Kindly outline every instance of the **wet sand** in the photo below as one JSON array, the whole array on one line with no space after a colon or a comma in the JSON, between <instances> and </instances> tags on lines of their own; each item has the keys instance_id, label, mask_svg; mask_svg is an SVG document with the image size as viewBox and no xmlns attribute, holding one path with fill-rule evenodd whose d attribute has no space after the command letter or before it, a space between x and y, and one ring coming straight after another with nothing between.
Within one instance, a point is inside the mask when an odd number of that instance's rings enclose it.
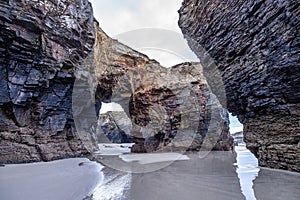
<instances>
[{"instance_id":1,"label":"wet sand","mask_svg":"<svg viewBox=\"0 0 300 200\"><path fill-rule=\"evenodd\" d=\"M92 162L84 158L76 158L72 159L67 159L44 163L21 164L13 165L7 165L4 167L0 167L0 199L3 200L80 200L92 193L95 187L101 182L103 175L101 171L102 166L96 162Z\"/></svg>"},{"instance_id":2,"label":"wet sand","mask_svg":"<svg viewBox=\"0 0 300 200\"><path fill-rule=\"evenodd\" d=\"M44 163L9 165L0 168L0 199L7 200L81 200L88 196L94 200L214 200L218 199L225 200L241 200L245 199L270 200L296 200L300 199L300 174L278 170L274 170L263 168L258 172L255 160L249 160L249 152L239 149L238 154L238 161L232 152L211 152L200 158L198 153L185 153L188 159L164 162L165 155L161 153L161 158L154 162L153 157L149 156L150 162L139 162L136 158L132 159L124 159L119 155L103 155L99 156L99 161L104 161L103 165L106 163L112 165L104 167L96 162L92 162L87 159L82 158L62 160ZM111 167L119 164L119 169L123 169L126 171L120 171ZM142 160L146 159L146 155L139 156ZM125 170L131 170L138 173L129 173Z\"/></svg>"},{"instance_id":3,"label":"wet sand","mask_svg":"<svg viewBox=\"0 0 300 200\"><path fill-rule=\"evenodd\" d=\"M254 181L254 190L257 200L299 200L300 198L300 173L286 171L266 168L261 168L257 178Z\"/></svg>"},{"instance_id":4,"label":"wet sand","mask_svg":"<svg viewBox=\"0 0 300 200\"><path fill-rule=\"evenodd\" d=\"M129 173L106 167L103 171L105 179L104 184L97 187L93 197L94 200L219 200L237 200L241 199L254 200L296 200L300 199L300 174L278 170L264 169L266 168L259 169L257 165L257 161L249 151L242 148L237 151L238 155L238 161L233 153L229 152L210 152L205 158L199 158L198 153L186 153L190 160L180 160L172 162L163 162L147 164L143 164L133 161L124 169L129 170L130 165L132 170L137 170L138 173ZM117 156L104 157L105 163L122 165L125 162ZM147 170L142 174L141 169ZM157 169L151 171L150 168ZM111 159L111 162L106 161Z\"/></svg>"},{"instance_id":5,"label":"wet sand","mask_svg":"<svg viewBox=\"0 0 300 200\"><path fill-rule=\"evenodd\" d=\"M161 199L170 200L184 199L185 200L214 200L218 199L227 200L236 200L245 199L241 192L240 186L235 167L232 164L236 161L230 152L212 152L204 158L199 158L197 154L188 154L190 160L186 161L177 161L166 167L154 172L143 174L133 174L130 191L128 199L161 200Z\"/></svg>"},{"instance_id":6,"label":"wet sand","mask_svg":"<svg viewBox=\"0 0 300 200\"><path fill-rule=\"evenodd\" d=\"M198 153L188 153L189 160L180 160L172 162L162 162L147 164L142 164L138 162L131 161L132 169L138 169L137 173L128 173L119 171L108 167L103 171L106 178L112 176L113 173L115 178L105 181L112 185L121 185L122 180L126 182L123 189L122 195L116 196L112 198L108 196L100 198L101 191L104 192L103 186L95 190L94 200L112 199L117 200L163 200L192 200L199 199L208 200L212 199L233 200L245 199L241 191L239 181L234 164L236 162L235 157L231 152L210 152L206 157L200 158ZM106 157L103 159L112 159L115 163L117 159L116 157ZM106 191L114 191L113 187L110 189L105 188ZM146 169L145 173L141 173L141 169ZM151 171L151 167L158 170ZM113 184L113 182L119 183L117 184Z\"/></svg>"}]
</instances>

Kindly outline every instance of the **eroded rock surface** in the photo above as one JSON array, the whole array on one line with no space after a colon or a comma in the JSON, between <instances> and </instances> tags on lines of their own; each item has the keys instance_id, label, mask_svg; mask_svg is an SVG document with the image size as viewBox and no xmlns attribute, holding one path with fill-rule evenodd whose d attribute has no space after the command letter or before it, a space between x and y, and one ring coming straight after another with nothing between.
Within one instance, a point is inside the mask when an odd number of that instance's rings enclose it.
<instances>
[{"instance_id":1,"label":"eroded rock surface","mask_svg":"<svg viewBox=\"0 0 300 200\"><path fill-rule=\"evenodd\" d=\"M71 107L72 97L72 89L75 78L74 71L93 49L94 39L93 11L90 3L86 0L67 1L29 0L9 0L0 2L0 66L1 70L0 79L0 162L9 163L49 160L57 158L79 156L88 152L80 140L74 129L74 124Z\"/></svg>"},{"instance_id":2,"label":"eroded rock surface","mask_svg":"<svg viewBox=\"0 0 300 200\"><path fill-rule=\"evenodd\" d=\"M113 112L110 111L108 112L100 115L98 122L99 126L100 126L98 130L97 131L96 136L98 137L98 141L105 142L106 139L108 141L106 142L119 143L131 143L133 142L131 134L132 128L132 124L126 113L121 111L117 111ZM104 136L105 134L106 138L102 136Z\"/></svg>"},{"instance_id":3,"label":"eroded rock surface","mask_svg":"<svg viewBox=\"0 0 300 200\"><path fill-rule=\"evenodd\" d=\"M227 112L220 104L211 92L202 73L202 66L198 63L184 63L167 69L163 67L157 62L110 38L98 27L94 56L86 62L97 67L95 73L98 82L95 94L96 98L96 102L112 102L120 104L132 121L132 128L131 133L135 144L132 149L133 152L150 152L167 150L210 150L214 148L217 150L230 150L233 144L228 129L228 116Z\"/></svg>"},{"instance_id":4,"label":"eroded rock surface","mask_svg":"<svg viewBox=\"0 0 300 200\"><path fill-rule=\"evenodd\" d=\"M299 1L293 0L281 0L277 1L267 0L235 1L236 0L225 1L215 0L211 1L185 0L179 12L180 16L179 24L190 46L200 59L204 68L204 73L213 91L230 111L234 113L244 125L244 133L247 146L259 159L260 165L291 170L300 171L300 115L299 108L300 104L299 35ZM220 73L223 79L215 79L214 75ZM209 56L213 59L214 63L210 62ZM226 102L223 94L226 90Z\"/></svg>"},{"instance_id":5,"label":"eroded rock surface","mask_svg":"<svg viewBox=\"0 0 300 200\"><path fill-rule=\"evenodd\" d=\"M201 66L197 63L186 63L168 69L162 68L158 62L108 37L94 20L91 4L86 0L67 1L33 0L9 0L0 2L0 72L0 162L9 163L43 161L66 157L79 156L94 150L96 146L95 142L97 121L102 102L118 102L133 121L132 132L135 143L134 152L151 152L166 148L193 149L197 150L201 148L227 150L231 148L232 142L228 132L228 117L227 113L211 93L202 74Z\"/></svg>"}]
</instances>

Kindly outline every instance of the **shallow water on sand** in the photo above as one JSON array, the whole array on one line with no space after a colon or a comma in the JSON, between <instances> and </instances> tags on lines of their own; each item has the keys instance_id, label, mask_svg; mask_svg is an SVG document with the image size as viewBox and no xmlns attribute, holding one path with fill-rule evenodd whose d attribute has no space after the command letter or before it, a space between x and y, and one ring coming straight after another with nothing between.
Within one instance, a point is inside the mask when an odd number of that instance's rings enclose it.
<instances>
[{"instance_id":1,"label":"shallow water on sand","mask_svg":"<svg viewBox=\"0 0 300 200\"><path fill-rule=\"evenodd\" d=\"M211 152L206 156L201 159L197 153L188 153L189 160L182 160L173 162L158 170L146 173L134 173L129 176L130 180L125 181L131 183L123 190L123 194L118 197L111 198L107 197L106 199L133 199L137 200L174 199L194 200L195 199L215 199L232 200L245 199L241 191L239 181L234 164L236 161L234 155L230 152ZM103 172L105 177L109 177L113 173L119 174L119 177L124 173L113 169L109 170L107 167ZM117 178L109 182L114 181L119 182L121 178ZM94 199L100 199L95 194ZM112 187L110 191L114 191ZM137 162L135 165L139 165Z\"/></svg>"},{"instance_id":2,"label":"shallow water on sand","mask_svg":"<svg viewBox=\"0 0 300 200\"><path fill-rule=\"evenodd\" d=\"M159 200L163 199L182 200L213 200L217 199L228 200L237 200L241 199L254 200L280 200L284 199L293 200L300 200L300 174L282 171L283 170L259 169L256 157L243 146L236 147L237 156L230 152L210 152L206 157L201 157L196 153L186 153L190 160L180 160L169 163L162 168L157 167L157 170L145 173L132 173L123 172L107 167L103 171L106 182L95 191L94 200ZM140 164L148 170L147 165L132 161L132 165L135 169ZM118 156L104 157L104 159L121 159ZM120 192L116 193L116 186ZM162 166L160 162L156 164ZM155 167L152 162L151 166Z\"/></svg>"},{"instance_id":3,"label":"shallow water on sand","mask_svg":"<svg viewBox=\"0 0 300 200\"><path fill-rule=\"evenodd\" d=\"M146 163L147 155L127 156L125 160L121 155L100 155L99 160L113 165L118 164L120 169L125 169L120 171L107 166L103 167L97 163L82 158L61 160L47 163L41 163L0 166L0 199L11 200L39 200L43 199L64 200L84 199L105 200L157 200L165 199L180 200L213 200L218 199L227 200L252 199L263 200L300 200L300 173L295 173L278 170L274 170L263 168L258 168L257 161L249 151L243 146L236 147L237 157L231 152L218 152L188 153L180 160L170 161L170 155L177 159L178 154L163 154L151 155ZM130 168L140 173L131 173L125 172ZM168 157L167 162L161 162ZM122 168L125 162L127 167Z\"/></svg>"},{"instance_id":4,"label":"shallow water on sand","mask_svg":"<svg viewBox=\"0 0 300 200\"><path fill-rule=\"evenodd\" d=\"M256 200L255 194L253 188L253 182L256 178L257 177L260 170L259 166L258 165L258 161L256 157L246 148L245 144L240 144L237 146L235 146L235 150L237 154L237 162L236 164L237 168L237 172L240 184L241 190L243 194L247 200Z\"/></svg>"}]
</instances>

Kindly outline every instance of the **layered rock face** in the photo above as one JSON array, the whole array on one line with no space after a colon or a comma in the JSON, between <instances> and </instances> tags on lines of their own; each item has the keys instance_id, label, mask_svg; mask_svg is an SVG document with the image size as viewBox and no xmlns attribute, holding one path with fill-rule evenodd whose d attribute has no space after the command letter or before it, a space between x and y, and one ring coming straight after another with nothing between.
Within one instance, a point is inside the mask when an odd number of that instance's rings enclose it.
<instances>
[{"instance_id":1,"label":"layered rock face","mask_svg":"<svg viewBox=\"0 0 300 200\"><path fill-rule=\"evenodd\" d=\"M130 120L125 112L120 111L112 112L111 111L104 114L100 114L100 116L98 122L99 125L101 130L97 130L96 136L97 136L98 141L105 142L105 139L107 142L118 143L131 143L133 142L131 134L132 126L131 120ZM105 134L106 138L102 136L104 136Z\"/></svg>"},{"instance_id":2,"label":"layered rock face","mask_svg":"<svg viewBox=\"0 0 300 200\"><path fill-rule=\"evenodd\" d=\"M227 112L220 104L211 92L202 73L202 69L200 63L184 63L167 69L163 67L157 62L110 38L98 27L97 34L97 39L93 58L87 61L87 65L91 65L96 66L95 74L98 83L95 94L95 102L112 102L120 104L123 108L125 112L132 121L131 127L131 131L135 144L132 149L133 152L150 152L167 150L210 150L214 148L217 150L230 150L233 144L228 132L228 116Z\"/></svg>"},{"instance_id":3,"label":"layered rock face","mask_svg":"<svg viewBox=\"0 0 300 200\"><path fill-rule=\"evenodd\" d=\"M96 127L102 102L118 102L133 121L132 128L132 134L136 144L133 149L134 152L150 152L160 150L164 148L195 149L205 148L209 150L213 148L224 150L229 150L232 145L228 131L228 117L227 113L211 93L202 74L201 66L196 63L187 63L168 69L161 67L159 63L108 37L94 20L91 4L86 0L67 1L29 0L13 0L0 2L0 50L1 54L0 63L1 72L0 77L0 163L11 163L37 161L46 161L66 157L79 156L95 150Z\"/></svg>"},{"instance_id":4,"label":"layered rock face","mask_svg":"<svg viewBox=\"0 0 300 200\"><path fill-rule=\"evenodd\" d=\"M179 24L190 46L200 59L204 68L204 73L213 91L230 111L234 113L244 125L244 133L247 146L258 158L261 166L300 171L300 84L299 55L300 51L299 44L299 1L290 0L286 1L274 1L270 0L256 1L226 1L215 0L211 1L185 0L179 12L180 16ZM223 79L215 80L214 75L219 73ZM226 99L222 95L226 90ZM219 89L223 87L224 91Z\"/></svg>"},{"instance_id":5,"label":"layered rock face","mask_svg":"<svg viewBox=\"0 0 300 200\"><path fill-rule=\"evenodd\" d=\"M93 13L91 5L87 0L66 1L28 0L9 0L0 2L0 66L1 70L0 79L0 162L9 163L49 160L64 157L79 156L88 152L76 134L71 106L72 100L72 89L75 78L74 71L85 57L92 51L95 38L94 34Z\"/></svg>"}]
</instances>

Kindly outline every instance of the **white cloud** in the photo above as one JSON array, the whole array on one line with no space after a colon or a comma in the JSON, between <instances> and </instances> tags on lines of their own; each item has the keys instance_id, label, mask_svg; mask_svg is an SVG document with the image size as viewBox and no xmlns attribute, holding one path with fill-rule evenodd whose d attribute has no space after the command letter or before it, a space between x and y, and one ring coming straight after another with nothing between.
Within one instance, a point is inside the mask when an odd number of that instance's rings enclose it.
<instances>
[{"instance_id":1,"label":"white cloud","mask_svg":"<svg viewBox=\"0 0 300 200\"><path fill-rule=\"evenodd\" d=\"M96 18L100 23L102 28L111 36L112 36L136 29L143 28L160 28L169 29L174 31L181 32L177 25L178 17L178 11L181 5L182 0L115 0L91 0Z\"/></svg>"},{"instance_id":2,"label":"white cloud","mask_svg":"<svg viewBox=\"0 0 300 200\"><path fill-rule=\"evenodd\" d=\"M181 5L182 0L114 0L110 1L106 0L91 0L94 10L95 17L99 22L101 27L108 35L117 39L133 48L141 48L137 40L140 38L124 37L124 33L138 29L149 28L154 28L157 30L161 29L173 31L172 37L169 37L164 34L153 34L153 30L150 35L144 36L145 32L142 33L141 40L144 44L146 40L151 42L151 46L141 46L143 47L164 49L167 51L163 53L155 50L144 52L150 57L159 61L162 65L167 66L178 64L184 61L199 61L194 54L189 48L181 33L177 23L179 18L178 11ZM168 50L188 59L186 60L178 59L178 57L174 58L174 54L167 54Z\"/></svg>"},{"instance_id":3,"label":"white cloud","mask_svg":"<svg viewBox=\"0 0 300 200\"><path fill-rule=\"evenodd\" d=\"M188 60L180 55L170 51L166 51L162 49L138 49L138 51L149 56L152 60L153 59L159 60L164 67L171 67L179 63L188 62Z\"/></svg>"}]
</instances>

